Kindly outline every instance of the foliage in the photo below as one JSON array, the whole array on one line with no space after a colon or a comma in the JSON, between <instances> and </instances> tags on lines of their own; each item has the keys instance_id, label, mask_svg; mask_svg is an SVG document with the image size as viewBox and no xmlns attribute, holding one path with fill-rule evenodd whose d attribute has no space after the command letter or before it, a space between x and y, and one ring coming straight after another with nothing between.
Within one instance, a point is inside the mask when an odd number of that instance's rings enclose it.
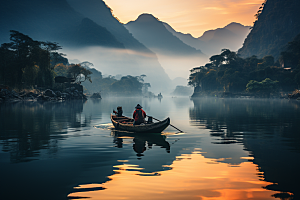
<instances>
[{"instance_id":1,"label":"foliage","mask_svg":"<svg viewBox=\"0 0 300 200\"><path fill-rule=\"evenodd\" d=\"M97 92L112 93L118 95L142 95L142 89L147 90L152 86L148 83L144 83L144 79L147 75L135 76L125 76L118 80L111 76L104 78L102 77L102 73L95 69L91 68L93 64L87 61L77 64L73 64L69 65L67 59L63 57L65 55L56 51L62 48L57 43L36 41L28 36L16 31L12 31L10 36L11 42L2 44L0 48L0 84L7 85L13 87L30 87L34 85L51 88L53 85L55 76L65 76L76 79L77 83L82 83L91 92ZM89 83L84 81L89 79ZM92 82L92 76L94 81Z\"/></svg>"},{"instance_id":2,"label":"foliage","mask_svg":"<svg viewBox=\"0 0 300 200\"><path fill-rule=\"evenodd\" d=\"M121 95L140 95L142 94L143 82L142 84L143 78L139 76L132 76L128 75L121 78L120 80L113 83L112 84L110 88L113 93Z\"/></svg>"},{"instance_id":3,"label":"foliage","mask_svg":"<svg viewBox=\"0 0 300 200\"><path fill-rule=\"evenodd\" d=\"M143 94L148 87L150 87L150 83L144 83L144 79L145 75L137 76L133 76L127 75L129 76L124 76L119 80L118 80L113 76L109 76L104 78L100 76L93 77L93 83L84 82L83 85L89 92L90 93L101 92L101 94L105 96L109 94L113 95L126 96L130 95L133 96L138 96ZM92 69L96 71L98 70Z\"/></svg>"},{"instance_id":4,"label":"foliage","mask_svg":"<svg viewBox=\"0 0 300 200\"><path fill-rule=\"evenodd\" d=\"M83 67L79 64L73 64L69 66L67 71L68 75L70 78L74 78L77 83L80 83L86 81L84 80L88 80L92 83L91 75L92 73L91 71Z\"/></svg>"},{"instance_id":5,"label":"foliage","mask_svg":"<svg viewBox=\"0 0 300 200\"><path fill-rule=\"evenodd\" d=\"M67 75L68 68L69 67L65 65L62 63L58 63L60 64L56 64L54 68L54 72L56 73L56 76L65 76L65 78L68 74Z\"/></svg>"},{"instance_id":6,"label":"foliage","mask_svg":"<svg viewBox=\"0 0 300 200\"><path fill-rule=\"evenodd\" d=\"M65 54L56 52L51 52L50 56L51 58L51 66L56 66L58 64L68 65L68 59L62 56L65 56Z\"/></svg>"},{"instance_id":7,"label":"foliage","mask_svg":"<svg viewBox=\"0 0 300 200\"><path fill-rule=\"evenodd\" d=\"M275 91L277 88L278 81L272 81L271 79L267 78L266 79L260 82L254 80L250 80L248 84L246 86L246 90L250 92L256 92L269 93Z\"/></svg>"},{"instance_id":8,"label":"foliage","mask_svg":"<svg viewBox=\"0 0 300 200\"><path fill-rule=\"evenodd\" d=\"M53 53L61 48L57 43L46 42L36 41L28 36L17 31L11 30L10 38L11 42L2 44L0 48L0 57L1 61L0 66L0 82L7 85L20 88L24 86L30 86L34 85L45 86L52 86L54 79L54 74L53 70L54 66L51 65L51 53Z\"/></svg>"},{"instance_id":9,"label":"foliage","mask_svg":"<svg viewBox=\"0 0 300 200\"><path fill-rule=\"evenodd\" d=\"M287 46L285 51L281 52L281 55L279 59L280 63L285 67L300 67L300 34L298 34L294 39L293 41L289 42Z\"/></svg>"},{"instance_id":10,"label":"foliage","mask_svg":"<svg viewBox=\"0 0 300 200\"><path fill-rule=\"evenodd\" d=\"M259 59L255 56L243 59L233 52L228 49L223 49L220 55L213 55L210 59L210 63L208 63L204 66L196 67L190 70L190 73L188 85L193 86L195 92L213 92L217 91L236 92L244 92L247 88L247 91L265 93L272 92L279 88L284 91L290 91L295 89L300 83L300 71L298 66L294 66L294 70L286 70L279 66L279 62L274 62L274 57L269 55ZM293 44L291 52L296 56L297 48ZM291 61L295 56L287 57L286 58L285 62ZM293 63L296 65L297 61Z\"/></svg>"},{"instance_id":11,"label":"foliage","mask_svg":"<svg viewBox=\"0 0 300 200\"><path fill-rule=\"evenodd\" d=\"M300 11L299 13L300 1L298 0L266 0L263 4L259 9L255 16L256 18L253 26L251 31L248 35L244 42L243 46L238 52L242 58L251 57L249 56L255 55L261 58L266 55L272 55L277 61L286 44L293 38L297 36L300 32Z\"/></svg>"},{"instance_id":12,"label":"foliage","mask_svg":"<svg viewBox=\"0 0 300 200\"><path fill-rule=\"evenodd\" d=\"M38 75L39 70L39 66L35 65L33 66L28 66L23 69L22 80L23 80L29 85L34 85L35 83L35 81Z\"/></svg>"}]
</instances>

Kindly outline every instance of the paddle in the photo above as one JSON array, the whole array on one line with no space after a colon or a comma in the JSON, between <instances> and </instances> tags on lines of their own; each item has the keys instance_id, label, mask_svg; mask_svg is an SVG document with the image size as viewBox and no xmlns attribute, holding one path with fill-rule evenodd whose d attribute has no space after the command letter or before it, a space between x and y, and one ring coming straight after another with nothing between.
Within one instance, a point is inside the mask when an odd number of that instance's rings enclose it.
<instances>
[{"instance_id":1,"label":"paddle","mask_svg":"<svg viewBox=\"0 0 300 200\"><path fill-rule=\"evenodd\" d=\"M170 124L169 125L181 132L184 132L182 131L176 127ZM151 117L154 119L158 121L162 121L161 120L155 119L157 118Z\"/></svg>"}]
</instances>

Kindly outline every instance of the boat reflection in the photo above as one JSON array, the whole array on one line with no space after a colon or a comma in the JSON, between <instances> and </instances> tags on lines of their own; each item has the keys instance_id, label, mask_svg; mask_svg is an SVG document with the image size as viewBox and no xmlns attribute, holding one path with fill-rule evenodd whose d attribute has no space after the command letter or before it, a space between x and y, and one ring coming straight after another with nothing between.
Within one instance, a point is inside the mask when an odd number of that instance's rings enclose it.
<instances>
[{"instance_id":1,"label":"boat reflection","mask_svg":"<svg viewBox=\"0 0 300 200\"><path fill-rule=\"evenodd\" d=\"M153 146L159 146L162 148L166 149L166 153L170 153L170 146L169 142L166 141L166 136L161 134L162 133L133 133L121 131L111 130L111 134L114 138L114 144L115 142L117 148L122 148L123 146L123 140L126 139L133 139L133 150L138 154L136 154L139 160L143 155L144 157L144 152L148 149L152 149Z\"/></svg>"}]
</instances>

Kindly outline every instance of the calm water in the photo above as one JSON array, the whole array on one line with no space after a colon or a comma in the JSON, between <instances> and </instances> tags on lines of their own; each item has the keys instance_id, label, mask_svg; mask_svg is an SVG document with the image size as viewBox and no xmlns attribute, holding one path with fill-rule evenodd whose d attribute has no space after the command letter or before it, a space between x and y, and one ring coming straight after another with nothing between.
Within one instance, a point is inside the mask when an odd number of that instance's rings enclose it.
<instances>
[{"instance_id":1,"label":"calm water","mask_svg":"<svg viewBox=\"0 0 300 200\"><path fill-rule=\"evenodd\" d=\"M49 199L53 200L68 199L128 199L171 200L192 199L202 200L265 199L299 199L300 161L300 101L257 99L224 99L204 98L192 101L188 98L164 98L160 101L156 99L132 98L89 100L85 102L77 101L62 103L34 103L0 104L0 200L15 199ZM173 125L184 131L184 133L177 133L176 129L169 127L161 134L133 134L117 132L111 128L110 112L118 106L123 106L124 115L131 116L137 102L142 105L147 114L159 119L163 119L169 116Z\"/></svg>"}]
</instances>

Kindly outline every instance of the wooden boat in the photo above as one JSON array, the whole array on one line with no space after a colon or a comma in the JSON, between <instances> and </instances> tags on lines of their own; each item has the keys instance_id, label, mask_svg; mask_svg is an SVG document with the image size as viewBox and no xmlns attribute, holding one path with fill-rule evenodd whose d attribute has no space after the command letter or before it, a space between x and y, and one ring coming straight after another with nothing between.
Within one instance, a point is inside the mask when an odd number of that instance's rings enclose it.
<instances>
[{"instance_id":1,"label":"wooden boat","mask_svg":"<svg viewBox=\"0 0 300 200\"><path fill-rule=\"evenodd\" d=\"M115 129L124 131L140 133L159 133L161 132L169 126L170 122L170 118L168 118L162 121L155 123L147 123L139 125L133 125L134 119L128 117L122 116L123 117L118 117L114 115L111 114L111 120L115 128Z\"/></svg>"}]
</instances>

